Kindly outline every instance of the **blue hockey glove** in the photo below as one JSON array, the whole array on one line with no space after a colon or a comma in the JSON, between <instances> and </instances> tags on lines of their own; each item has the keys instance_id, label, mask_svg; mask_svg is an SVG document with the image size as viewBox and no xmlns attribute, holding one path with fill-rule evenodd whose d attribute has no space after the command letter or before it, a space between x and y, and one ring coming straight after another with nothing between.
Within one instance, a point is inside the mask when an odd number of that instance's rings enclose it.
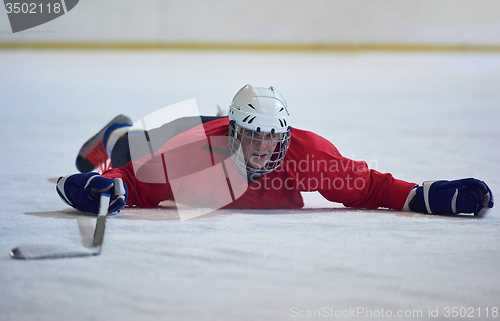
<instances>
[{"instance_id":1,"label":"blue hockey glove","mask_svg":"<svg viewBox=\"0 0 500 321\"><path fill-rule=\"evenodd\" d=\"M473 178L469 178L451 181L444 180L423 182L422 186L416 186L410 193L405 208L411 211L428 214L449 215L461 213L473 213L477 216L485 216L490 210L494 204L492 192L484 182Z\"/></svg>"},{"instance_id":2,"label":"blue hockey glove","mask_svg":"<svg viewBox=\"0 0 500 321\"><path fill-rule=\"evenodd\" d=\"M65 203L79 210L97 214L99 210L100 194L105 192L110 194L111 198L108 210L109 214L117 213L125 207L126 201L128 194L126 184L119 178L113 179L105 178L96 173L85 173L83 174L76 174L59 178L57 182L56 189L59 195Z\"/></svg>"}]
</instances>

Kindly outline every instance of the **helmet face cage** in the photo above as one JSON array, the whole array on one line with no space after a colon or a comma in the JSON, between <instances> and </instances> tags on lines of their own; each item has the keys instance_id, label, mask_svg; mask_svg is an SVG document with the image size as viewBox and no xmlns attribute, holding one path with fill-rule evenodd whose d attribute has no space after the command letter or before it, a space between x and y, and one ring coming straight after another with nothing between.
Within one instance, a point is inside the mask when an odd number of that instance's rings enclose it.
<instances>
[{"instance_id":1,"label":"helmet face cage","mask_svg":"<svg viewBox=\"0 0 500 321\"><path fill-rule=\"evenodd\" d=\"M271 172L278 168L282 163L290 144L291 132L291 127L288 127L286 132L282 133L269 133L253 131L237 125L235 121L231 121L229 131L229 149L238 168L242 173L246 173L250 182L255 180L260 176ZM270 150L271 146L275 145L274 149Z\"/></svg>"}]
</instances>

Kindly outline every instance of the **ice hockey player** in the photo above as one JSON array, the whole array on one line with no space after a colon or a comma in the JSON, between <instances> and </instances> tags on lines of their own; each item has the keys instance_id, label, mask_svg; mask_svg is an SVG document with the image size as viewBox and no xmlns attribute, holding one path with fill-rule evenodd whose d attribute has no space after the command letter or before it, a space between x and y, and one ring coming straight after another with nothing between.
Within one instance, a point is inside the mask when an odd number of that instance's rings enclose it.
<instances>
[{"instance_id":1,"label":"ice hockey player","mask_svg":"<svg viewBox=\"0 0 500 321\"><path fill-rule=\"evenodd\" d=\"M132 159L130 148L134 137L129 130L132 124L128 117L121 115L114 119L84 145L77 158L77 167L82 173L59 178L56 188L58 193L67 204L79 210L96 213L98 209L99 194L106 191L114 194L114 184L124 184L125 193L113 196L109 209L110 213L117 212L127 205L147 208L156 207L161 201L170 200L196 207L255 209L300 208L304 206L301 191L317 191L329 201L342 203L347 207L372 209L381 208L430 214L451 215L462 213L472 213L477 216L484 216L493 206L493 195L488 186L481 180L470 178L448 181L444 180L428 181L419 185L394 178L391 174L369 169L364 161L356 161L343 157L334 145L324 138L308 131L290 127L288 107L281 94L274 87L264 88L246 85L237 92L233 99L226 117L190 117L178 119L146 134L147 142L153 135L156 142L160 137L164 144L154 151L149 144L141 159ZM106 162L111 157L111 169L106 169L102 175L92 171Z\"/></svg>"}]
</instances>

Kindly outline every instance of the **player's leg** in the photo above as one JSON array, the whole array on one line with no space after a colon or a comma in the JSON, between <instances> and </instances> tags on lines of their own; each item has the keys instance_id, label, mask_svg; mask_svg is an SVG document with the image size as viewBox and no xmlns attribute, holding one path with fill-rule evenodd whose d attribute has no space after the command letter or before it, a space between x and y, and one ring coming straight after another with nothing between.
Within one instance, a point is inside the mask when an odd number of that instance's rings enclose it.
<instances>
[{"instance_id":1,"label":"player's leg","mask_svg":"<svg viewBox=\"0 0 500 321\"><path fill-rule=\"evenodd\" d=\"M118 115L85 143L80 150L77 156L76 162L76 166L79 171L84 173L93 171L97 168L104 167L109 157L106 151L105 141L108 140L112 133L119 133L124 134L132 124L132 120L128 117L124 115ZM116 134L112 137L117 137ZM107 134L106 139L104 136Z\"/></svg>"},{"instance_id":2,"label":"player's leg","mask_svg":"<svg viewBox=\"0 0 500 321\"><path fill-rule=\"evenodd\" d=\"M132 160L130 148L135 148L133 153L135 160L150 154L149 146L144 143L142 135L135 135L140 131L130 130L130 125L110 125L105 131L103 135L103 144L106 151L106 155L109 155L111 162L111 168L117 168L122 167ZM148 138L158 146L162 145L175 136L193 128L201 123L212 121L223 117L218 116L199 116L194 117L184 117L165 124L163 126L148 131Z\"/></svg>"},{"instance_id":3,"label":"player's leg","mask_svg":"<svg viewBox=\"0 0 500 321\"><path fill-rule=\"evenodd\" d=\"M110 139L107 144L107 149L111 159L112 168L122 167L132 160L130 150L131 146L135 149L133 153L135 160L150 154L149 146L144 143L142 134L136 136L134 131L128 131L125 135L121 135L118 140ZM150 140L155 142L155 145L160 146L164 144L172 138L180 134L193 128L201 123L205 123L211 121L222 118L221 116L195 116L193 117L184 117L165 124L160 127L148 131L148 136Z\"/></svg>"}]
</instances>

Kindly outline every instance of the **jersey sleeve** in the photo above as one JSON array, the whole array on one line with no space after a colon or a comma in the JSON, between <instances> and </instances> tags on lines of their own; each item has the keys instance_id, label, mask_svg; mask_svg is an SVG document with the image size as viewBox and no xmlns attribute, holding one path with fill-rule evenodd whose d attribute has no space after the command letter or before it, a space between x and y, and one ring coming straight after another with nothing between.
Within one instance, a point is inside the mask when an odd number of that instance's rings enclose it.
<instances>
[{"instance_id":1,"label":"jersey sleeve","mask_svg":"<svg viewBox=\"0 0 500 321\"><path fill-rule=\"evenodd\" d=\"M318 191L329 201L341 203L348 207L375 209L380 207L401 210L409 193L415 184L394 178L391 174L378 172L377 170L369 169L366 162L352 160L342 156L335 146L327 140L313 133L294 129L295 134L292 138L292 144L289 149L290 157L287 162L288 170L293 173L301 191Z\"/></svg>"},{"instance_id":2,"label":"jersey sleeve","mask_svg":"<svg viewBox=\"0 0 500 321\"><path fill-rule=\"evenodd\" d=\"M119 168L115 168L104 172L102 176L108 178L121 178L127 186L128 191L127 206L133 206L133 205L144 208L150 208L157 207L160 202L167 200L172 199L173 195L167 178L163 171L153 179L150 179L141 173L148 173L148 176L153 176L151 174L156 173L163 168L156 162L159 160L154 160L153 162L146 165L148 169L145 168L139 168L137 172L134 169L134 164L130 161L126 166ZM161 181L154 183L154 179L158 180L161 179ZM155 167L155 169L149 169L151 167Z\"/></svg>"},{"instance_id":3,"label":"jersey sleeve","mask_svg":"<svg viewBox=\"0 0 500 321\"><path fill-rule=\"evenodd\" d=\"M343 158L344 163L349 161L367 169L363 170L359 169L354 171L348 170L335 178L341 177L346 186L342 186L338 182L329 188L318 191L327 199L334 202L340 202L347 207L366 208L370 209L383 208L387 208L401 211L411 190L416 184L394 178L391 173L381 173L372 169L368 169L366 163L349 160Z\"/></svg>"}]
</instances>

